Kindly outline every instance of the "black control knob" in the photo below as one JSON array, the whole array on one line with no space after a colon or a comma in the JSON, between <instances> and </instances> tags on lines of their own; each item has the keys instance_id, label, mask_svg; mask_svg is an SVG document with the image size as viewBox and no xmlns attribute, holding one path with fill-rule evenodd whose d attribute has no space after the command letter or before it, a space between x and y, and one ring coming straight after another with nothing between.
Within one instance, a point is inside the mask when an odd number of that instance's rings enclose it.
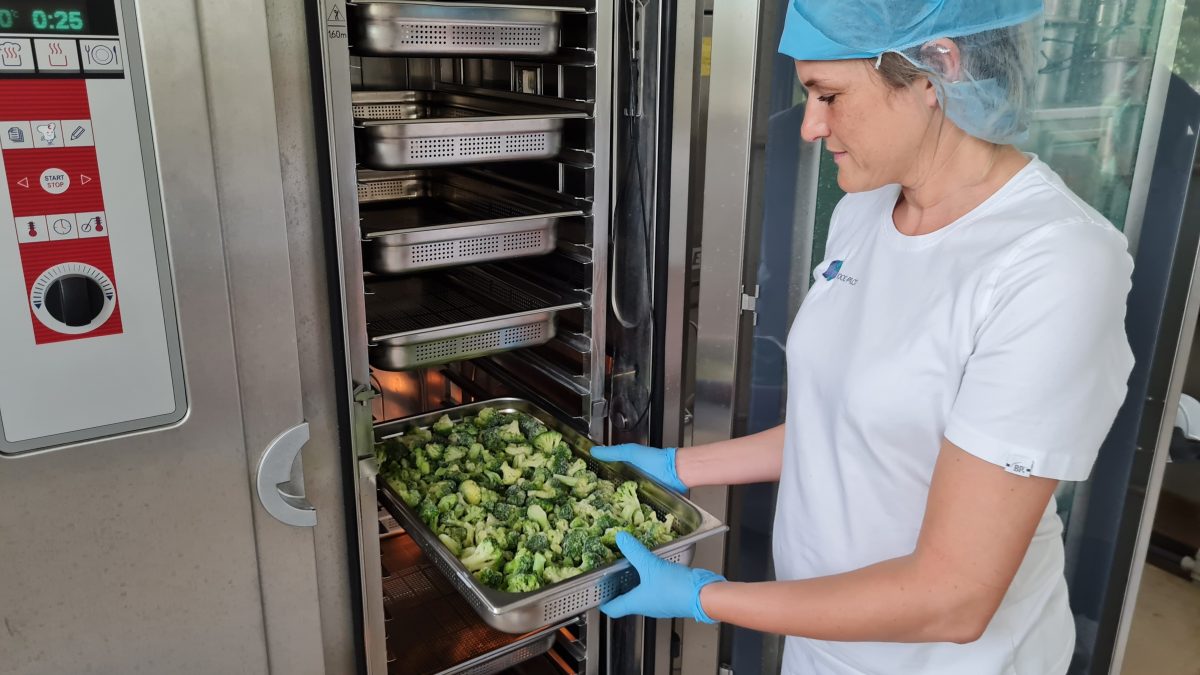
<instances>
[{"instance_id":1,"label":"black control knob","mask_svg":"<svg viewBox=\"0 0 1200 675\"><path fill-rule=\"evenodd\" d=\"M103 290L98 282L89 277L78 275L67 275L59 278L50 283L46 289L44 296L46 311L58 321L70 327L86 326L99 316L104 309L106 299Z\"/></svg>"}]
</instances>

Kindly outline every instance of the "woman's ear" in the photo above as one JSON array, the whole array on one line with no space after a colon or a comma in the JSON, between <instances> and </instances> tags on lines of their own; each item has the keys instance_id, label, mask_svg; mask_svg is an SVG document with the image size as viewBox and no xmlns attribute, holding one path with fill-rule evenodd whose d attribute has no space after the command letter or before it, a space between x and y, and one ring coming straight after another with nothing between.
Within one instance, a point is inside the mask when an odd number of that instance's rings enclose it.
<instances>
[{"instance_id":1,"label":"woman's ear","mask_svg":"<svg viewBox=\"0 0 1200 675\"><path fill-rule=\"evenodd\" d=\"M961 80L962 72L961 53L955 41L949 38L940 38L928 42L921 47L920 58L924 65L936 72L947 82L953 83Z\"/></svg>"}]
</instances>

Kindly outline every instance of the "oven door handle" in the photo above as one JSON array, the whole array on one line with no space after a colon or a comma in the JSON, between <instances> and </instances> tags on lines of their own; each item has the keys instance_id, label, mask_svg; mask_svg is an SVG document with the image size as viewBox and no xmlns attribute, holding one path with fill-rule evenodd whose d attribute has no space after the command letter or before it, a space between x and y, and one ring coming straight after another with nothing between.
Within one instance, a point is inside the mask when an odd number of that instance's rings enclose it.
<instances>
[{"instance_id":1,"label":"oven door handle","mask_svg":"<svg viewBox=\"0 0 1200 675\"><path fill-rule=\"evenodd\" d=\"M316 525L316 511L304 494L302 470L293 477L293 469L302 448L310 438L309 426L306 421L279 434L263 452L258 468L256 481L259 500L268 513L284 524L299 527L311 527Z\"/></svg>"}]
</instances>

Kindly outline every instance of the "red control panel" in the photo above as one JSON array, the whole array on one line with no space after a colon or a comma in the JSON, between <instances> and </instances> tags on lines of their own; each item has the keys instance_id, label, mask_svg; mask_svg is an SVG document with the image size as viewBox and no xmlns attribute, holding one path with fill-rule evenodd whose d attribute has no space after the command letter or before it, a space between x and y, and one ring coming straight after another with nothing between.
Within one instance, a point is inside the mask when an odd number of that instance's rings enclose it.
<instances>
[{"instance_id":1,"label":"red control panel","mask_svg":"<svg viewBox=\"0 0 1200 675\"><path fill-rule=\"evenodd\" d=\"M14 222L0 225L15 228L36 344L44 344L121 333L122 329L109 236L110 232L101 187L86 81L82 79L42 80L0 80L0 146Z\"/></svg>"}]
</instances>

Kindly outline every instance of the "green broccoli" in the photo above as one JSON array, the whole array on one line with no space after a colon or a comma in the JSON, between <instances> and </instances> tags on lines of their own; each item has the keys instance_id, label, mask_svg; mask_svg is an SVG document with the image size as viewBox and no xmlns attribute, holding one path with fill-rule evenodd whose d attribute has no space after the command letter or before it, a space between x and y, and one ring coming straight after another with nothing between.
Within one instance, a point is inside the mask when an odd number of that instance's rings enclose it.
<instances>
[{"instance_id":1,"label":"green broccoli","mask_svg":"<svg viewBox=\"0 0 1200 675\"><path fill-rule=\"evenodd\" d=\"M459 559L462 563L469 571L474 572L487 568L494 568L502 558L502 551L490 540L485 540L475 546L471 553ZM462 553L467 554L466 549Z\"/></svg>"},{"instance_id":2,"label":"green broccoli","mask_svg":"<svg viewBox=\"0 0 1200 675\"><path fill-rule=\"evenodd\" d=\"M419 510L419 516L431 529L435 529L441 514L436 503L427 497L420 503Z\"/></svg>"},{"instance_id":3,"label":"green broccoli","mask_svg":"<svg viewBox=\"0 0 1200 675\"><path fill-rule=\"evenodd\" d=\"M555 517L559 520L571 521L574 517L574 511L573 506L569 503L564 503L556 506L554 512Z\"/></svg>"},{"instance_id":4,"label":"green broccoli","mask_svg":"<svg viewBox=\"0 0 1200 675\"><path fill-rule=\"evenodd\" d=\"M549 540L546 532L540 532L527 538L524 544L525 548L535 553L541 553L549 549Z\"/></svg>"},{"instance_id":5,"label":"green broccoli","mask_svg":"<svg viewBox=\"0 0 1200 675\"><path fill-rule=\"evenodd\" d=\"M484 585L496 589L501 589L504 584L504 575L500 572L491 568L485 568L473 573L477 580Z\"/></svg>"},{"instance_id":6,"label":"green broccoli","mask_svg":"<svg viewBox=\"0 0 1200 675\"><path fill-rule=\"evenodd\" d=\"M482 455L485 449L483 445L473 441L468 447L467 454L468 459L473 460L478 460L482 458Z\"/></svg>"},{"instance_id":7,"label":"green broccoli","mask_svg":"<svg viewBox=\"0 0 1200 675\"><path fill-rule=\"evenodd\" d=\"M556 431L546 431L535 436L531 437L533 446L539 451L548 455L553 455L555 450L562 438L562 434Z\"/></svg>"},{"instance_id":8,"label":"green broccoli","mask_svg":"<svg viewBox=\"0 0 1200 675\"><path fill-rule=\"evenodd\" d=\"M543 574L547 561L545 556L540 552L533 554L533 573L539 577Z\"/></svg>"},{"instance_id":9,"label":"green broccoli","mask_svg":"<svg viewBox=\"0 0 1200 675\"><path fill-rule=\"evenodd\" d=\"M447 436L453 430L454 424L448 415L444 415L432 425L431 430L435 433L442 436Z\"/></svg>"},{"instance_id":10,"label":"green broccoli","mask_svg":"<svg viewBox=\"0 0 1200 675\"><path fill-rule=\"evenodd\" d=\"M504 462L501 467L501 482L507 485L515 485L522 475L521 470L512 467L506 462Z\"/></svg>"},{"instance_id":11,"label":"green broccoli","mask_svg":"<svg viewBox=\"0 0 1200 675\"><path fill-rule=\"evenodd\" d=\"M436 461L441 461L444 449L443 445L439 443L429 443L424 446L425 454L431 462Z\"/></svg>"},{"instance_id":12,"label":"green broccoli","mask_svg":"<svg viewBox=\"0 0 1200 675\"><path fill-rule=\"evenodd\" d=\"M484 407L479 411L474 420L474 425L481 429L488 427L493 419L496 415L495 409L488 407Z\"/></svg>"},{"instance_id":13,"label":"green broccoli","mask_svg":"<svg viewBox=\"0 0 1200 675\"><path fill-rule=\"evenodd\" d=\"M524 444L526 440L522 433L518 422L514 420L513 422L499 428L499 437L508 444Z\"/></svg>"},{"instance_id":14,"label":"green broccoli","mask_svg":"<svg viewBox=\"0 0 1200 675\"><path fill-rule=\"evenodd\" d=\"M504 564L503 570L506 575L522 574L529 573L533 570L534 558L534 554L526 548L519 548L513 559Z\"/></svg>"},{"instance_id":15,"label":"green broccoli","mask_svg":"<svg viewBox=\"0 0 1200 675\"><path fill-rule=\"evenodd\" d=\"M409 485L398 480L388 478L387 481L392 490L410 507L417 507L421 500L421 493L419 489L415 487L410 488Z\"/></svg>"},{"instance_id":16,"label":"green broccoli","mask_svg":"<svg viewBox=\"0 0 1200 675\"><path fill-rule=\"evenodd\" d=\"M530 592L538 589L542 585L537 576L531 573L525 574L516 574L506 577L505 586L506 591L515 593Z\"/></svg>"},{"instance_id":17,"label":"green broccoli","mask_svg":"<svg viewBox=\"0 0 1200 675\"><path fill-rule=\"evenodd\" d=\"M547 432L547 428L540 420L528 415L521 415L518 421L520 431L525 437L531 440Z\"/></svg>"},{"instance_id":18,"label":"green broccoli","mask_svg":"<svg viewBox=\"0 0 1200 675\"><path fill-rule=\"evenodd\" d=\"M548 516L545 510L536 503L527 507L527 517L534 522L544 531L549 531L551 527L548 521Z\"/></svg>"},{"instance_id":19,"label":"green broccoli","mask_svg":"<svg viewBox=\"0 0 1200 675\"><path fill-rule=\"evenodd\" d=\"M484 430L478 439L484 448L492 452L501 452L510 443L503 437L500 427L491 427Z\"/></svg>"},{"instance_id":20,"label":"green broccoli","mask_svg":"<svg viewBox=\"0 0 1200 675\"><path fill-rule=\"evenodd\" d=\"M516 506L524 506L526 501L526 491L521 489L516 485L509 485L505 492L505 501L509 504Z\"/></svg>"},{"instance_id":21,"label":"green broccoli","mask_svg":"<svg viewBox=\"0 0 1200 675\"><path fill-rule=\"evenodd\" d=\"M461 460L465 457L467 453L466 448L459 445L450 445L444 450L442 461L447 464L459 462Z\"/></svg>"},{"instance_id":22,"label":"green broccoli","mask_svg":"<svg viewBox=\"0 0 1200 675\"><path fill-rule=\"evenodd\" d=\"M462 482L459 486L458 492L468 504L473 505L479 504L482 498L481 487L473 480L468 479Z\"/></svg>"},{"instance_id":23,"label":"green broccoli","mask_svg":"<svg viewBox=\"0 0 1200 675\"><path fill-rule=\"evenodd\" d=\"M460 543L456 540L445 534L439 534L438 538L456 557L460 554L462 549Z\"/></svg>"},{"instance_id":24,"label":"green broccoli","mask_svg":"<svg viewBox=\"0 0 1200 675\"><path fill-rule=\"evenodd\" d=\"M574 567L547 567L543 573L543 578L550 583L556 583L578 575L582 574L584 570Z\"/></svg>"},{"instance_id":25,"label":"green broccoli","mask_svg":"<svg viewBox=\"0 0 1200 675\"><path fill-rule=\"evenodd\" d=\"M637 494L637 484L632 481L625 481L617 490L614 496L614 503L615 511L622 520L627 523L631 521L634 516L640 512L640 503Z\"/></svg>"}]
</instances>

